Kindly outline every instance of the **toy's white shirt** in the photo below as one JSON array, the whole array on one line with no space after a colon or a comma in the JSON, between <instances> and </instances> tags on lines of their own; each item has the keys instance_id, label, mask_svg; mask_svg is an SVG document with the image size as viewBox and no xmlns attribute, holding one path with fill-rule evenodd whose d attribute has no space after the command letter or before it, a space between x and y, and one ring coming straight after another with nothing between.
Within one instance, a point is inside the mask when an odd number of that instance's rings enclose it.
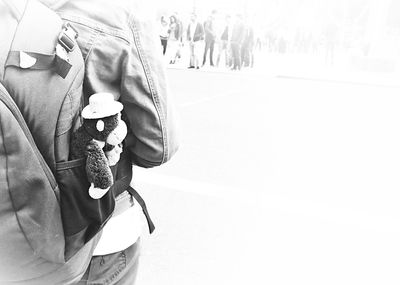
<instances>
[{"instance_id":1,"label":"toy's white shirt","mask_svg":"<svg viewBox=\"0 0 400 285\"><path fill-rule=\"evenodd\" d=\"M94 252L94 255L105 255L121 251L127 248L136 242L137 240L142 234L146 228L143 212L138 202L135 200L133 206L121 213L114 213L113 217L108 222L103 229L103 232L99 242ZM116 201L117 205L118 201Z\"/></svg>"}]
</instances>

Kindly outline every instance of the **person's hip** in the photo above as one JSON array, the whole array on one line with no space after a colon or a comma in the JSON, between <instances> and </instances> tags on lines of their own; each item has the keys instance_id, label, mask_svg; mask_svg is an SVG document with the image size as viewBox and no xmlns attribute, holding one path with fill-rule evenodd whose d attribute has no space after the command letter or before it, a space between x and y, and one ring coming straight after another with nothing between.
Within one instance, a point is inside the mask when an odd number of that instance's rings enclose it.
<instances>
[{"instance_id":1,"label":"person's hip","mask_svg":"<svg viewBox=\"0 0 400 285\"><path fill-rule=\"evenodd\" d=\"M112 285L133 285L135 280L136 280L139 262L140 250L140 237L134 244L123 250L115 253L92 257L90 264L84 275L77 285L107 284Z\"/></svg>"}]
</instances>

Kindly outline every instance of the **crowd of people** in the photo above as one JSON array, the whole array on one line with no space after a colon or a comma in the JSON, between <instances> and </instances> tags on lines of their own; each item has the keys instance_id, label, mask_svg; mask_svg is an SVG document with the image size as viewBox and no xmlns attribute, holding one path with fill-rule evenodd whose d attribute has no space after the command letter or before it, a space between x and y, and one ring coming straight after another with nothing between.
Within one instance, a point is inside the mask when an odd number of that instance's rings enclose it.
<instances>
[{"instance_id":1,"label":"crowd of people","mask_svg":"<svg viewBox=\"0 0 400 285\"><path fill-rule=\"evenodd\" d=\"M282 10L276 9L276 17L272 13L242 11L242 13L227 13L227 10L212 10L209 14L197 13L170 13L172 16L161 16L160 31L160 36L166 63L171 64L179 63L185 67L198 69L207 66L238 70L248 67L252 68L256 60L256 68L272 67L271 62L276 63L281 61L290 64L295 64L301 61L329 68L341 66L350 66L356 69L368 69L380 62L376 69L389 70L394 68L390 62L400 57L400 31L395 24L382 23L379 29L374 27L371 20L361 12L352 16L351 12L340 15L325 13L326 17L322 17L322 12L312 5L306 15L315 15L315 19L301 21L301 17L288 17L290 9ZM370 31L381 30L381 33Z\"/></svg>"},{"instance_id":2,"label":"crowd of people","mask_svg":"<svg viewBox=\"0 0 400 285\"><path fill-rule=\"evenodd\" d=\"M160 37L163 53L167 63L174 64L181 58L185 48L189 51L188 68L198 69L208 64L212 67L219 67L223 66L235 70L239 70L245 67L253 67L254 63L254 54L255 38L253 26L249 25L242 15L238 14L234 16L228 15L224 15L222 20L217 11L213 10L204 21L198 17L197 13L192 13L188 24L184 24L177 14L172 15L168 18L165 16L161 16L160 23Z\"/></svg>"}]
</instances>

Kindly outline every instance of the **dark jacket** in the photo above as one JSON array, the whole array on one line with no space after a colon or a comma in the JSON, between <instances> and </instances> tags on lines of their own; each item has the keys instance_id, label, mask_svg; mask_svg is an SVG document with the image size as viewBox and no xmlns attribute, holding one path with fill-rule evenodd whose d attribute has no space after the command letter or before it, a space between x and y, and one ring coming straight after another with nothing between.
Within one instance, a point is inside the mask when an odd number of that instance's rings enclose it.
<instances>
[{"instance_id":1,"label":"dark jacket","mask_svg":"<svg viewBox=\"0 0 400 285\"><path fill-rule=\"evenodd\" d=\"M194 35L193 38L193 40L194 42L205 39L204 38L204 30L203 26L199 23L197 23ZM191 26L190 23L187 29L187 39L188 41L192 41L191 36L191 32L190 30Z\"/></svg>"}]
</instances>

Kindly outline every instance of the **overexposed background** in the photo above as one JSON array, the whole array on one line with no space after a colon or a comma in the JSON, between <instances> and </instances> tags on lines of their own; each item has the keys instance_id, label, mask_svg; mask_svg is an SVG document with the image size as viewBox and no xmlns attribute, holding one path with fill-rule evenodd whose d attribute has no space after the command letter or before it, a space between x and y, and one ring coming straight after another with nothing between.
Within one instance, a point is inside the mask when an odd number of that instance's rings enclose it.
<instances>
[{"instance_id":1,"label":"overexposed background","mask_svg":"<svg viewBox=\"0 0 400 285\"><path fill-rule=\"evenodd\" d=\"M218 21L222 25L225 15L241 13L262 43L261 48L254 50L254 66L232 71L225 67L204 67L199 70L188 70L188 46L184 40L181 59L176 64L166 64L168 79L182 125L181 149L172 160L163 166L149 170L135 169L135 183L145 197L157 227L153 236L144 235L139 285L231 284L400 284L398 269L400 265L400 193L400 134L399 130L400 110L399 58L400 54L400 3L395 0L362 0L336 1L320 0L240 1L153 1L155 21L161 16L178 15L186 27L191 12L195 10L202 21L215 8L218 12ZM333 56L328 52L329 42L334 46Z\"/></svg>"}]
</instances>

